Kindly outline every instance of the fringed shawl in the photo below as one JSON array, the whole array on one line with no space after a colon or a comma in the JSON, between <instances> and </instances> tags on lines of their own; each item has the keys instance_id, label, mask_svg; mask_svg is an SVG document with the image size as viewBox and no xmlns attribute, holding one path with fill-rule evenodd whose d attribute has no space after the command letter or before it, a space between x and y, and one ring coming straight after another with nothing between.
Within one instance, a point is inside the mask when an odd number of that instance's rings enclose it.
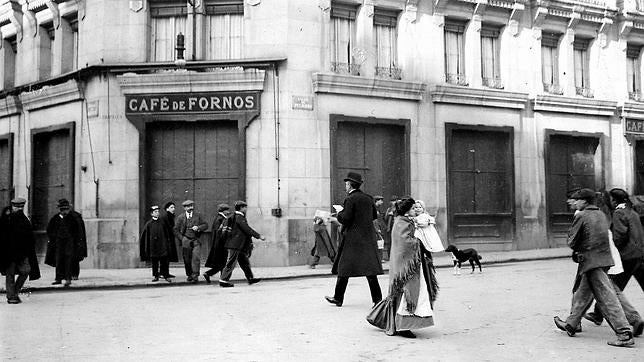
<instances>
[{"instance_id":1,"label":"fringed shawl","mask_svg":"<svg viewBox=\"0 0 644 362\"><path fill-rule=\"evenodd\" d=\"M389 295L398 295L403 294L406 302L408 311L412 313L416 310L420 285L420 278L422 274L422 263L421 250L419 242L414 235L415 227L413 221L409 218L405 216L396 216L392 230L392 241L390 259L390 269L389 273L390 283Z\"/></svg>"}]
</instances>

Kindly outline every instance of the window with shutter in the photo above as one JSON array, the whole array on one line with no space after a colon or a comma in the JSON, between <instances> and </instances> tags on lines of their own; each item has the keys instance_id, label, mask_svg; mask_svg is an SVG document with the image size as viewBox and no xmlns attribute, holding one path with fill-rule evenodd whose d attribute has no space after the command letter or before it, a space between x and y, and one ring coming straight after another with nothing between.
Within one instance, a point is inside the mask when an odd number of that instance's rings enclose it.
<instances>
[{"instance_id":1,"label":"window with shutter","mask_svg":"<svg viewBox=\"0 0 644 362\"><path fill-rule=\"evenodd\" d=\"M355 22L359 6L333 1L331 5L331 18L329 40L331 70L338 73L359 74L359 65L355 64L353 53L356 41L356 33Z\"/></svg>"},{"instance_id":2,"label":"window with shutter","mask_svg":"<svg viewBox=\"0 0 644 362\"><path fill-rule=\"evenodd\" d=\"M541 41L542 61L542 80L544 88L544 91L555 94L564 94L559 85L558 72L558 65L559 61L558 56L560 34L548 33L543 33Z\"/></svg>"},{"instance_id":3,"label":"window with shutter","mask_svg":"<svg viewBox=\"0 0 644 362\"><path fill-rule=\"evenodd\" d=\"M217 1L211 0L206 2L206 16L205 20L206 34L206 59L239 59L244 57L244 9L243 0L221 0Z\"/></svg>"},{"instance_id":4,"label":"window with shutter","mask_svg":"<svg viewBox=\"0 0 644 362\"><path fill-rule=\"evenodd\" d=\"M179 33L186 34L186 26L188 6L186 1L176 0L167 0L163 1L157 0L150 0L151 31L150 35L151 39L150 58L151 61L172 61L175 57L175 46L176 38Z\"/></svg>"},{"instance_id":5,"label":"window with shutter","mask_svg":"<svg viewBox=\"0 0 644 362\"><path fill-rule=\"evenodd\" d=\"M400 70L397 66L397 33L398 11L378 8L375 8L373 22L373 37L374 47L376 54L376 75L388 78L400 79Z\"/></svg>"},{"instance_id":6,"label":"window with shutter","mask_svg":"<svg viewBox=\"0 0 644 362\"><path fill-rule=\"evenodd\" d=\"M636 44L627 44L626 58L627 78L627 87L629 95L629 99L640 101L642 100L641 89L641 59L640 57L642 45Z\"/></svg>"},{"instance_id":7,"label":"window with shutter","mask_svg":"<svg viewBox=\"0 0 644 362\"><path fill-rule=\"evenodd\" d=\"M499 42L500 28L487 25L483 25L480 32L481 42L481 66L482 82L484 86L495 88L503 88L500 75L500 57Z\"/></svg>"},{"instance_id":8,"label":"window with shutter","mask_svg":"<svg viewBox=\"0 0 644 362\"><path fill-rule=\"evenodd\" d=\"M468 83L465 77L464 48L465 45L464 40L465 22L463 22L451 19L446 19L444 27L445 49L445 76L448 83L463 85L467 85Z\"/></svg>"},{"instance_id":9,"label":"window with shutter","mask_svg":"<svg viewBox=\"0 0 644 362\"><path fill-rule=\"evenodd\" d=\"M577 94L585 97L592 98L592 90L590 89L589 78L589 63L588 50L591 39L579 38L576 37L573 43L574 63L574 76L576 92Z\"/></svg>"}]
</instances>

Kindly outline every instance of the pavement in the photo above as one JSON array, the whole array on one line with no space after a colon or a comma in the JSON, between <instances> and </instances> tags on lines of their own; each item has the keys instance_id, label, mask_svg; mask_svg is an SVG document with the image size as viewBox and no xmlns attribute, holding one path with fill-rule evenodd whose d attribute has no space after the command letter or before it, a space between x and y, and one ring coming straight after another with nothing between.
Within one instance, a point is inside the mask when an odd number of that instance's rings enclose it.
<instances>
[{"instance_id":1,"label":"pavement","mask_svg":"<svg viewBox=\"0 0 644 362\"><path fill-rule=\"evenodd\" d=\"M132 288L184 285L194 285L187 281L182 267L170 267L170 273L176 276L171 283L162 280L152 283L151 268L111 269L81 269L79 280L73 281L71 287L65 287L61 285L51 285L55 278L55 268L41 264L41 279L34 281L27 281L22 289L30 292L41 291L101 289ZM568 258L571 254L570 248L552 248L548 249L540 249L492 252L481 252L483 268L487 265L492 264L563 258ZM306 265L279 267L252 267L255 277L265 280L280 280L319 277L327 277L331 275L331 264L322 264L313 269ZM436 268L453 268L452 255L446 252L433 253ZM234 271L230 282L245 282L244 275L238 266ZM461 273L467 274L471 271L469 263L462 265ZM387 274L389 264L385 262L383 268ZM218 279L218 273L211 279L215 284ZM0 287L0 294L5 292L4 283ZM204 278L200 276L199 284L205 284ZM202 268L201 273L205 272L208 268Z\"/></svg>"}]
</instances>

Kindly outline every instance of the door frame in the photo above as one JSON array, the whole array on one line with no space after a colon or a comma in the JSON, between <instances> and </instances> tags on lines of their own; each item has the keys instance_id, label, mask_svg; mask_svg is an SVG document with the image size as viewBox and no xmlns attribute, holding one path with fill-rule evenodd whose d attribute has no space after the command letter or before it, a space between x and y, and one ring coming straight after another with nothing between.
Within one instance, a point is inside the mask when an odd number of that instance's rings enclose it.
<instances>
[{"instance_id":1,"label":"door frame","mask_svg":"<svg viewBox=\"0 0 644 362\"><path fill-rule=\"evenodd\" d=\"M13 166L14 158L14 133L12 132L0 135L0 140L7 140L8 146L9 156L9 160L8 179L10 188L9 197L10 200L15 197L15 187L13 181L14 171L13 173L14 164ZM8 206L7 204L3 206Z\"/></svg>"},{"instance_id":2,"label":"door frame","mask_svg":"<svg viewBox=\"0 0 644 362\"><path fill-rule=\"evenodd\" d=\"M49 133L54 133L60 131L67 131L69 138L69 148L67 160L69 169L69 175L71 183L69 199L70 203L74 205L75 193L75 121L65 123L41 128L31 129L31 167L30 184L28 185L29 203L29 213L31 216L33 209L33 196L34 192L33 188L34 180L34 176L36 163L34 162L35 146L35 138L41 135Z\"/></svg>"},{"instance_id":3,"label":"door frame","mask_svg":"<svg viewBox=\"0 0 644 362\"><path fill-rule=\"evenodd\" d=\"M510 155L509 169L510 177L510 184L512 189L510 193L510 208L512 227L511 241L515 244L516 228L516 216L515 193L516 183L514 149L514 127L510 126L494 126L480 125L462 124L449 122L445 124L445 133L446 143L445 147L446 161L446 199L448 226L447 230L448 242L451 244L455 242L454 233L453 211L451 197L452 186L450 181L451 163L451 158L452 154L451 149L453 143L452 138L453 132L457 130L479 131L486 132L499 132L508 134L508 144Z\"/></svg>"},{"instance_id":4,"label":"door frame","mask_svg":"<svg viewBox=\"0 0 644 362\"><path fill-rule=\"evenodd\" d=\"M632 184L631 190L632 190L631 194L636 196L636 191L638 187L637 180L638 180L637 175L637 151L636 146L637 148L637 142L644 142L644 135L629 135L631 140L629 148L631 152L632 162L632 169L631 186ZM644 185L642 185L642 189L644 189Z\"/></svg>"},{"instance_id":5,"label":"door frame","mask_svg":"<svg viewBox=\"0 0 644 362\"><path fill-rule=\"evenodd\" d=\"M596 185L597 191L605 188L605 135L601 132L595 132L563 131L552 129L544 129L544 154L545 178L544 182L545 186L546 218L545 222L547 231L547 242L550 247L555 247L552 228L550 223L551 207L552 205L548 202L550 191L548 185L550 162L550 153L551 151L550 144L552 136L562 136L579 137L594 138L598 140L598 147L601 147L600 152L600 165L601 167L599 175L595 174L595 179L599 178L599 185Z\"/></svg>"},{"instance_id":6,"label":"door frame","mask_svg":"<svg viewBox=\"0 0 644 362\"><path fill-rule=\"evenodd\" d=\"M390 125L403 127L404 131L404 160L405 164L403 168L404 172L403 179L405 180L404 185L404 194L410 194L411 187L410 168L411 161L410 150L410 136L411 120L402 118L398 119L393 119L369 117L348 116L341 114L329 114L330 134L329 140L330 144L330 194L329 207L332 208L333 196L340 185L336 185L335 181L337 176L335 164L336 164L337 134L338 124L342 122L381 125Z\"/></svg>"}]
</instances>

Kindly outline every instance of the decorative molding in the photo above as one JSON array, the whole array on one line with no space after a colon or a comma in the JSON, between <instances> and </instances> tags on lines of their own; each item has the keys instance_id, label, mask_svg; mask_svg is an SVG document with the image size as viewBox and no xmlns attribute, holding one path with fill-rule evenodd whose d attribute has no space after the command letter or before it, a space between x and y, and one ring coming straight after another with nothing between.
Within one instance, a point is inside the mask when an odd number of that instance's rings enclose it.
<instances>
[{"instance_id":1,"label":"decorative molding","mask_svg":"<svg viewBox=\"0 0 644 362\"><path fill-rule=\"evenodd\" d=\"M207 72L195 72L183 70L163 72L165 73L143 74L128 73L117 76L119 83L124 94L167 93L194 92L231 91L260 91L264 90L265 70L253 69L229 68L231 69L217 69Z\"/></svg>"},{"instance_id":2,"label":"decorative molding","mask_svg":"<svg viewBox=\"0 0 644 362\"><path fill-rule=\"evenodd\" d=\"M331 73L315 73L312 75L313 93L345 94L359 96L396 99L416 101L421 101L427 88L424 83L378 78L371 78Z\"/></svg>"},{"instance_id":3,"label":"decorative molding","mask_svg":"<svg viewBox=\"0 0 644 362\"><path fill-rule=\"evenodd\" d=\"M529 99L528 93L520 93L489 89L480 89L444 84L440 85L434 85L430 87L429 93L431 101L435 103L443 103L460 104L501 108L524 109Z\"/></svg>"},{"instance_id":4,"label":"decorative molding","mask_svg":"<svg viewBox=\"0 0 644 362\"><path fill-rule=\"evenodd\" d=\"M22 104L18 96L7 95L4 99L0 99L0 117L5 117L21 113L22 109Z\"/></svg>"},{"instance_id":5,"label":"decorative molding","mask_svg":"<svg viewBox=\"0 0 644 362\"><path fill-rule=\"evenodd\" d=\"M33 11L28 10L23 12L24 17L28 20L30 26L32 27L33 33L32 37L36 37L38 34L38 24L37 20Z\"/></svg>"},{"instance_id":6,"label":"decorative molding","mask_svg":"<svg viewBox=\"0 0 644 362\"><path fill-rule=\"evenodd\" d=\"M256 6L260 4L261 2L261 0L246 0L247 4L251 6Z\"/></svg>"},{"instance_id":7,"label":"decorative molding","mask_svg":"<svg viewBox=\"0 0 644 362\"><path fill-rule=\"evenodd\" d=\"M49 8L52 13L52 19L55 30L59 28L60 24L61 17L60 16L60 12L58 8L58 4L56 3L52 0L46 0L46 4L47 8Z\"/></svg>"},{"instance_id":8,"label":"decorative molding","mask_svg":"<svg viewBox=\"0 0 644 362\"><path fill-rule=\"evenodd\" d=\"M406 21L410 23L415 23L417 20L418 15L417 12L418 9L416 4L411 4L409 0L405 6L405 8L401 17Z\"/></svg>"},{"instance_id":9,"label":"decorative molding","mask_svg":"<svg viewBox=\"0 0 644 362\"><path fill-rule=\"evenodd\" d=\"M511 35L516 37L519 33L520 29L519 24L521 20L522 15L525 9L525 5L517 2L513 4L513 6L508 22L508 29Z\"/></svg>"},{"instance_id":10,"label":"decorative molding","mask_svg":"<svg viewBox=\"0 0 644 362\"><path fill-rule=\"evenodd\" d=\"M83 99L77 80L69 80L68 82L53 86L46 86L37 90L20 94L20 100L26 110L30 111L38 109L79 100Z\"/></svg>"},{"instance_id":11,"label":"decorative molding","mask_svg":"<svg viewBox=\"0 0 644 362\"><path fill-rule=\"evenodd\" d=\"M619 108L619 113L620 117L634 119L640 119L644 120L644 103L625 101L622 107Z\"/></svg>"},{"instance_id":12,"label":"decorative molding","mask_svg":"<svg viewBox=\"0 0 644 362\"><path fill-rule=\"evenodd\" d=\"M617 102L591 99L585 98L573 98L549 95L538 95L534 100L534 111L541 111L563 113L570 113L601 116L614 116L617 108Z\"/></svg>"}]
</instances>

